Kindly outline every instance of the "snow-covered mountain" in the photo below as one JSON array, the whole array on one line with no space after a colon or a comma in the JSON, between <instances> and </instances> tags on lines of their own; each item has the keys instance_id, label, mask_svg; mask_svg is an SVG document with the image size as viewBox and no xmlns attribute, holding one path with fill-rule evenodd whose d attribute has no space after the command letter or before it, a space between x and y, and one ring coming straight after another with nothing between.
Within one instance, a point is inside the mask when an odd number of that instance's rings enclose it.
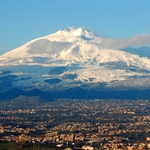
<instances>
[{"instance_id":1,"label":"snow-covered mountain","mask_svg":"<svg viewBox=\"0 0 150 150\"><path fill-rule=\"evenodd\" d=\"M73 87L80 87L84 89L107 89L136 88L141 89L150 87L150 61L147 57L143 57L120 50L110 49L103 48L102 44L105 38L95 35L87 30L83 28L68 28L70 29L61 30L55 33L42 37L33 40L20 47L0 56L0 90L4 91L15 87L23 89L31 89L36 88L41 89L46 91L50 90L67 89Z\"/></svg>"}]
</instances>

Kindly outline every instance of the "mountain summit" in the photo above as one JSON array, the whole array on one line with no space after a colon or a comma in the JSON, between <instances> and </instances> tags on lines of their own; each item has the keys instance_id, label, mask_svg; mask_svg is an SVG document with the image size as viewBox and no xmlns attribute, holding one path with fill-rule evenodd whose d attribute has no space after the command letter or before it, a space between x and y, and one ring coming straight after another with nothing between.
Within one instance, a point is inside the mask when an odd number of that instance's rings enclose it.
<instances>
[{"instance_id":1,"label":"mountain summit","mask_svg":"<svg viewBox=\"0 0 150 150\"><path fill-rule=\"evenodd\" d=\"M72 49L74 47L78 47L82 45L87 45L90 47L91 45L98 44L102 41L102 39L104 38L95 36L93 33L83 28L76 28L78 29L73 28L69 28L69 29L60 30L55 33L48 35L44 37L38 38L29 42L22 46L5 54L0 57L3 58L9 58L7 57L14 58L21 58L38 56L42 57L49 56L47 57L52 57L53 54L57 54L68 50L68 49Z\"/></svg>"},{"instance_id":2,"label":"mountain summit","mask_svg":"<svg viewBox=\"0 0 150 150\"><path fill-rule=\"evenodd\" d=\"M0 90L7 90L13 87L29 90L28 89L38 88L44 90L51 90L66 89L74 87L79 87L85 89L97 89L99 90L116 89L139 88L137 89L149 88L150 85L148 84L150 75L150 60L145 57L140 57L140 56L123 51L114 49L104 49L101 44L105 38L95 35L91 32L83 28L70 28L68 29L60 30L55 33L42 37L30 41L24 45L5 54L0 56Z\"/></svg>"},{"instance_id":3,"label":"mountain summit","mask_svg":"<svg viewBox=\"0 0 150 150\"><path fill-rule=\"evenodd\" d=\"M69 36L67 35L74 36L83 36L91 38L94 37L94 34L86 29L84 28L78 28L76 29L72 27L72 28L61 30L55 33L58 34L64 35Z\"/></svg>"}]
</instances>

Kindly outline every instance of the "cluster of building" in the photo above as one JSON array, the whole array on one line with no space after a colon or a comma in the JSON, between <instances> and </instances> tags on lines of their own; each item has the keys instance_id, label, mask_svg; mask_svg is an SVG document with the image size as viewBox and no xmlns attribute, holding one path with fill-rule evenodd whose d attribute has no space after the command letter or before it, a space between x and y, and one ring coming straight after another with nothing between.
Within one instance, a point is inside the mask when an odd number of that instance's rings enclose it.
<instances>
[{"instance_id":1,"label":"cluster of building","mask_svg":"<svg viewBox=\"0 0 150 150\"><path fill-rule=\"evenodd\" d=\"M6 103L1 104L0 115L0 141L10 141L21 142L28 141L34 143L34 142L43 143L48 143L56 147L70 147L74 149L94 149L123 150L134 150L139 149L144 150L150 149L150 101L146 100L101 100L95 99L97 100L59 100L46 104L24 108L20 108L11 105L11 110L10 108L10 104Z\"/></svg>"}]
</instances>

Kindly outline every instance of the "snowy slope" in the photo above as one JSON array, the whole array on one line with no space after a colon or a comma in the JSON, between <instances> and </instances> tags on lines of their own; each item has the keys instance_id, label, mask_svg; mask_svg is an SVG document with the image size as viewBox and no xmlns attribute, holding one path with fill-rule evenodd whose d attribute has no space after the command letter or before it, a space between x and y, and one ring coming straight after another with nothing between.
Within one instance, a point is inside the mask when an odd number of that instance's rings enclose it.
<instances>
[{"instance_id":1,"label":"snowy slope","mask_svg":"<svg viewBox=\"0 0 150 150\"><path fill-rule=\"evenodd\" d=\"M15 79L11 80L11 85L15 87L31 88L34 86L47 89L48 88L57 88L77 86L99 83L106 83L106 87L121 85L118 83L124 83L125 86L138 87L145 87L143 86L150 87L146 84L150 76L150 59L119 50L109 49L103 49L101 45L104 39L103 37L96 36L91 32L83 28L68 28L70 29L61 30L57 32L31 41L20 47L0 56L0 81L1 87L4 82L1 78L7 75L8 76L13 75ZM5 73L5 71L10 71L9 73ZM49 73L55 69L53 73Z\"/></svg>"}]
</instances>

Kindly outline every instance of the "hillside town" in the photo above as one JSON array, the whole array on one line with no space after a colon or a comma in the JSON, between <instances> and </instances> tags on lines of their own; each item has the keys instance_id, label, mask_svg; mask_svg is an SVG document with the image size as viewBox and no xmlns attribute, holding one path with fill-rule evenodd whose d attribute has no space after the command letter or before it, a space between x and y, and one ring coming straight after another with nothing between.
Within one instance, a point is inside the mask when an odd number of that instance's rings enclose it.
<instances>
[{"instance_id":1,"label":"hillside town","mask_svg":"<svg viewBox=\"0 0 150 150\"><path fill-rule=\"evenodd\" d=\"M22 143L26 142L44 144L42 143L47 143L49 147L60 149L67 149L65 148L75 149L94 150L92 149L109 150L146 150L150 149L150 100L103 100L99 99L89 100L79 100L59 99L52 102L43 104L36 106L29 106L23 107L15 105L11 102L2 102L0 105L0 142L9 142Z\"/></svg>"}]
</instances>

